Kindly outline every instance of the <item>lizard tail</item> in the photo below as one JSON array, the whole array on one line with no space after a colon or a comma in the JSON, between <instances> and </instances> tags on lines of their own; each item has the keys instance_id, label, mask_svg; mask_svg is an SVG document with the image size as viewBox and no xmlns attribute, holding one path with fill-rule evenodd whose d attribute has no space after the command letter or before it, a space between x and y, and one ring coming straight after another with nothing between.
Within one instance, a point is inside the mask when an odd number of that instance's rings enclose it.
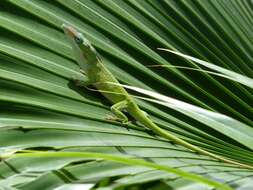
<instances>
[{"instance_id":1,"label":"lizard tail","mask_svg":"<svg viewBox=\"0 0 253 190\"><path fill-rule=\"evenodd\" d=\"M136 106L134 109L134 114L130 114L134 116L136 120L140 122L144 125L150 129L156 134L166 139L175 143L183 146L191 150L201 154L204 155L214 158L227 163L235 165L242 168L253 169L253 166L245 164L232 160L228 159L218 155L212 153L205 150L201 148L191 144L184 140L176 136L161 128L157 125L149 118L143 112L140 108Z\"/></svg>"}]
</instances>

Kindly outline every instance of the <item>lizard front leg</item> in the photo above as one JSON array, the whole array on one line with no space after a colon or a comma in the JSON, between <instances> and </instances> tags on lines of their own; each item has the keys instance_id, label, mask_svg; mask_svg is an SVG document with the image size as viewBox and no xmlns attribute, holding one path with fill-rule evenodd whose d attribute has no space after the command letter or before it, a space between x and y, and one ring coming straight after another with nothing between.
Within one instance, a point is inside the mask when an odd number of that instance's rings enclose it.
<instances>
[{"instance_id":1,"label":"lizard front leg","mask_svg":"<svg viewBox=\"0 0 253 190\"><path fill-rule=\"evenodd\" d=\"M128 101L127 100L123 100L123 101L117 103L112 106L111 105L111 110L116 117L114 118L108 118L106 119L115 120L120 120L123 124L127 124L129 122L127 116L121 111L126 108L127 108L128 104Z\"/></svg>"},{"instance_id":2,"label":"lizard front leg","mask_svg":"<svg viewBox=\"0 0 253 190\"><path fill-rule=\"evenodd\" d=\"M79 78L81 77L73 77L73 80L77 86L87 86L93 83L89 80L89 79L85 73L81 68L80 71L83 75L83 77Z\"/></svg>"}]
</instances>

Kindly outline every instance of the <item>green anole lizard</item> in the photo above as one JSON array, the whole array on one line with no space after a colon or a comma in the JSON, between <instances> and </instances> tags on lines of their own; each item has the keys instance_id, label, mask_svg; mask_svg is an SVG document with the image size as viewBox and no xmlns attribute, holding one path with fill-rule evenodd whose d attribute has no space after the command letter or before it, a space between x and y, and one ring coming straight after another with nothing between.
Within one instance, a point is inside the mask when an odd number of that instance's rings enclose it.
<instances>
[{"instance_id":1,"label":"green anole lizard","mask_svg":"<svg viewBox=\"0 0 253 190\"><path fill-rule=\"evenodd\" d=\"M101 59L99 55L89 41L80 33L76 29L71 26L63 24L62 27L64 32L71 42L74 55L82 73L86 76L77 83L82 86L93 85L99 91L112 103L111 110L118 119L124 123L128 123L128 117L121 111L125 110L135 119L151 130L158 135L166 139L183 146L191 150L231 164L241 167L253 169L253 166L246 165L214 154L203 149L193 145L183 140L161 128L154 123L147 115L144 111L142 111L134 100L122 86L113 84L119 84L118 80L114 77L112 73L106 68Z\"/></svg>"}]
</instances>

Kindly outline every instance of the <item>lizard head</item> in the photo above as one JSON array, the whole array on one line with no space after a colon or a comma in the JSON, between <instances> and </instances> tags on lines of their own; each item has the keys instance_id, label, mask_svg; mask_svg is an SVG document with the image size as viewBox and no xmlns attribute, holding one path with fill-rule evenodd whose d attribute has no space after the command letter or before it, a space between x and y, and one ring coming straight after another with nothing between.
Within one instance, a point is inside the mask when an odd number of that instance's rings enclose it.
<instances>
[{"instance_id":1,"label":"lizard head","mask_svg":"<svg viewBox=\"0 0 253 190\"><path fill-rule=\"evenodd\" d=\"M93 63L93 59L97 59L97 53L95 49L87 39L79 32L73 27L65 24L63 24L62 27L64 31L64 32L71 42L73 51L76 59L80 67L85 71L87 71L87 67L88 67L90 63Z\"/></svg>"},{"instance_id":2,"label":"lizard head","mask_svg":"<svg viewBox=\"0 0 253 190\"><path fill-rule=\"evenodd\" d=\"M62 27L64 31L64 32L68 37L69 38L74 41L75 44L76 42L76 45L83 49L85 46L88 50L89 49L93 50L94 49L91 44L82 34L83 33L78 32L75 28L69 25L63 24Z\"/></svg>"}]
</instances>

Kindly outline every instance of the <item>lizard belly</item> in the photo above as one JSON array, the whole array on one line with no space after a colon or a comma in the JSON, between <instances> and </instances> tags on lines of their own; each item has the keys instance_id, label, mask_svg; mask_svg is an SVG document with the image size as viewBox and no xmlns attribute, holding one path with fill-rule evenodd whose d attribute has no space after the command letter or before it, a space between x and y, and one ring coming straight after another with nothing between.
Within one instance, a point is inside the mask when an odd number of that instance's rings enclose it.
<instances>
[{"instance_id":1,"label":"lizard belly","mask_svg":"<svg viewBox=\"0 0 253 190\"><path fill-rule=\"evenodd\" d=\"M89 78L94 82L93 84L102 94L104 96L110 101L113 103L117 103L126 99L127 99L128 95L127 91L121 86L119 82L110 72L99 60L97 63L96 61L96 66L91 67L89 70Z\"/></svg>"},{"instance_id":2,"label":"lizard belly","mask_svg":"<svg viewBox=\"0 0 253 190\"><path fill-rule=\"evenodd\" d=\"M117 86L112 84L104 83L98 83L94 85L102 94L105 97L110 101L113 103L116 103L124 100L127 99L127 93L121 86Z\"/></svg>"}]
</instances>

